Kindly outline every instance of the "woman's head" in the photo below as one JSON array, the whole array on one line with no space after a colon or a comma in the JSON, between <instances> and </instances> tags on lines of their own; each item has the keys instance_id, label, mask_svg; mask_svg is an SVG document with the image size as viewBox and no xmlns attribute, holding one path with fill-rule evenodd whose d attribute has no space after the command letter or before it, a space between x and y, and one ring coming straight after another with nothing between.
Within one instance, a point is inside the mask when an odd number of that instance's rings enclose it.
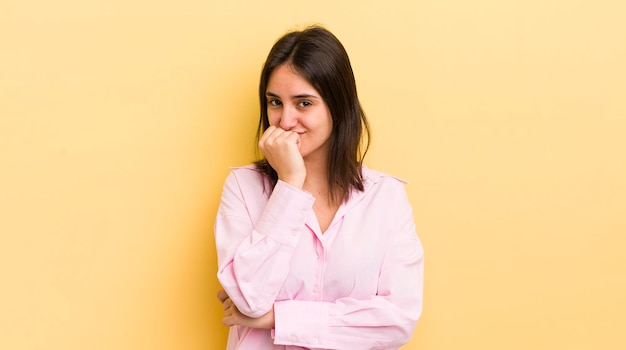
<instances>
[{"instance_id":1,"label":"woman's head","mask_svg":"<svg viewBox=\"0 0 626 350\"><path fill-rule=\"evenodd\" d=\"M268 85L273 74L279 67L288 66L297 74L307 81L321 96L327 107L332 119L332 129L329 140L328 163L329 186L333 188L330 195L343 199L349 192L351 188L362 190L361 167L362 158L367 147L360 153L360 145L364 130L369 141L369 132L364 113L359 103L354 75L348 56L343 46L335 36L326 29L315 26L304 30L287 33L275 43L269 54L262 70L259 89L260 107L260 117L258 131L258 137L271 125L268 115Z\"/></svg>"}]
</instances>

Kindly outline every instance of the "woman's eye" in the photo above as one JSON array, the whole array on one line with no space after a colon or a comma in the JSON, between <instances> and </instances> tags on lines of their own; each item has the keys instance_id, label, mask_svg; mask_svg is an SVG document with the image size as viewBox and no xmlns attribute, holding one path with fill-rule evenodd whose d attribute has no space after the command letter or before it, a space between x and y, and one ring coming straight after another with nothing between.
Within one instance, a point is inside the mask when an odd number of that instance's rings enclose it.
<instances>
[{"instance_id":1,"label":"woman's eye","mask_svg":"<svg viewBox=\"0 0 626 350\"><path fill-rule=\"evenodd\" d=\"M282 103L278 100L269 100L268 103L271 106L278 106Z\"/></svg>"},{"instance_id":2,"label":"woman's eye","mask_svg":"<svg viewBox=\"0 0 626 350\"><path fill-rule=\"evenodd\" d=\"M312 105L313 104L309 101L301 101L300 103L299 101L299 106L302 107L308 107Z\"/></svg>"}]
</instances>

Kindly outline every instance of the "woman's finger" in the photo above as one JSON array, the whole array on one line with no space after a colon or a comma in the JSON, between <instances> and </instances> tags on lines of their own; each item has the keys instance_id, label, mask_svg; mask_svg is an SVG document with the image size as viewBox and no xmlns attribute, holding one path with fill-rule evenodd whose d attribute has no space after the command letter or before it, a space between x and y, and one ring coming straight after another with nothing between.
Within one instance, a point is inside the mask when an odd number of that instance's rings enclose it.
<instances>
[{"instance_id":1,"label":"woman's finger","mask_svg":"<svg viewBox=\"0 0 626 350\"><path fill-rule=\"evenodd\" d=\"M225 311L229 309L233 304L231 299L227 298L223 303L223 308Z\"/></svg>"},{"instance_id":2,"label":"woman's finger","mask_svg":"<svg viewBox=\"0 0 626 350\"><path fill-rule=\"evenodd\" d=\"M226 292L222 289L217 292L217 298L223 303L226 299L230 298L229 297Z\"/></svg>"},{"instance_id":3,"label":"woman's finger","mask_svg":"<svg viewBox=\"0 0 626 350\"><path fill-rule=\"evenodd\" d=\"M266 144L276 138L276 137L284 132L284 130L275 126L269 126L265 131L261 137L259 141L259 146L265 145Z\"/></svg>"},{"instance_id":4,"label":"woman's finger","mask_svg":"<svg viewBox=\"0 0 626 350\"><path fill-rule=\"evenodd\" d=\"M259 140L259 144L261 144L265 142L265 141L268 137L271 132L275 127L273 126L269 126L263 133L260 138Z\"/></svg>"}]
</instances>

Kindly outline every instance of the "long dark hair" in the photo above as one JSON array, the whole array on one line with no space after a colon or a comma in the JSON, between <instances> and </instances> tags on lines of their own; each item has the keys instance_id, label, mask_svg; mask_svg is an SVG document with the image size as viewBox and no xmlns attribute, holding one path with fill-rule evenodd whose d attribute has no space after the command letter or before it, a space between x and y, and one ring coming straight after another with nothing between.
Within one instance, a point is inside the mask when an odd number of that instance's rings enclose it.
<instances>
[{"instance_id":1,"label":"long dark hair","mask_svg":"<svg viewBox=\"0 0 626 350\"><path fill-rule=\"evenodd\" d=\"M362 162L369 145L370 133L365 114L359 102L354 75L346 50L337 38L330 31L318 26L313 26L301 31L288 32L274 44L262 69L259 88L260 108L260 116L257 133L257 142L269 125L266 90L270 76L275 69L284 64L289 64L318 91L328 107L333 122L328 155L328 174L329 194L331 201L337 203L347 199L352 189L363 191ZM267 176L272 189L277 183L278 175L265 158L254 163ZM361 142L364 132L367 137L362 148Z\"/></svg>"}]
</instances>

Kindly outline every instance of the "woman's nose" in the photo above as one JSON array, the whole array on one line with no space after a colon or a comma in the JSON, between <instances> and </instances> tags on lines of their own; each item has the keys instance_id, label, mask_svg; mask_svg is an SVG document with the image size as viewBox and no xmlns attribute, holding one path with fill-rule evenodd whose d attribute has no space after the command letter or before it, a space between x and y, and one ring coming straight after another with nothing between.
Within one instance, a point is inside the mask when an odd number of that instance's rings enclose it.
<instances>
[{"instance_id":1,"label":"woman's nose","mask_svg":"<svg viewBox=\"0 0 626 350\"><path fill-rule=\"evenodd\" d=\"M280 127L285 130L290 130L294 128L297 124L297 112L289 109L287 108L283 108L280 119L279 124Z\"/></svg>"}]
</instances>

